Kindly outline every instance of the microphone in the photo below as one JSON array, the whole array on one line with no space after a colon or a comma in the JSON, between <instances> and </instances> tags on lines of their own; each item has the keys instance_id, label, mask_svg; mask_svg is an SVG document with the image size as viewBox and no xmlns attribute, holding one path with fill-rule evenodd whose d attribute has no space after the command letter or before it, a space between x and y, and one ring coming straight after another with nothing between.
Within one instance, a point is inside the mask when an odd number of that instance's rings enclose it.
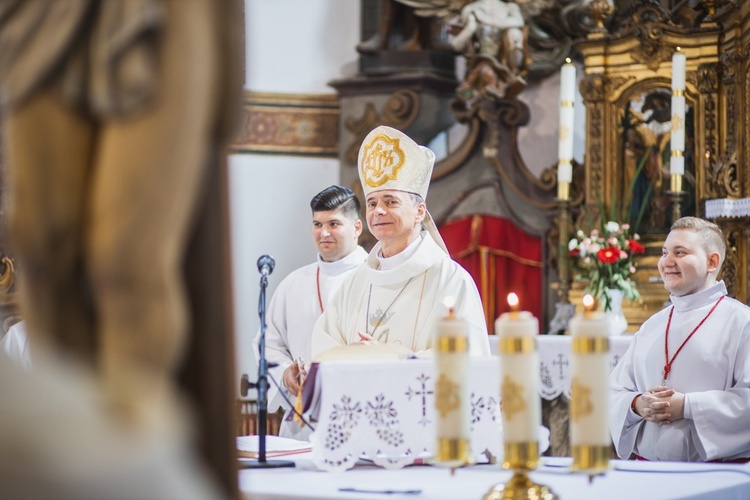
<instances>
[{"instance_id":1,"label":"microphone","mask_svg":"<svg viewBox=\"0 0 750 500\"><path fill-rule=\"evenodd\" d=\"M267 255L263 255L258 259L257 264L259 273L263 276L267 276L271 274L275 266L275 260L271 256Z\"/></svg>"}]
</instances>

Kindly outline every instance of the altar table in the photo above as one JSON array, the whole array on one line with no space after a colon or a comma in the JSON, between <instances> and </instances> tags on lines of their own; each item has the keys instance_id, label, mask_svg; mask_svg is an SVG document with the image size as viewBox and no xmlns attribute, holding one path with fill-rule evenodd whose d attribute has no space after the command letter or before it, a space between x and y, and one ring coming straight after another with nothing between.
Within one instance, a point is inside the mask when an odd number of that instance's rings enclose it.
<instances>
[{"instance_id":1,"label":"altar table","mask_svg":"<svg viewBox=\"0 0 750 500\"><path fill-rule=\"evenodd\" d=\"M342 474L329 474L311 470L311 456L294 456L298 468L241 470L239 476L240 490L244 498L256 500L304 499L403 500L435 500L480 499L495 484L507 482L512 473L500 469L499 465L482 465L458 469L453 476L448 470L430 466L411 466L397 470L388 470L370 465L359 465ZM661 500L745 500L750 498L750 464L702 464L612 461L613 468L606 475L595 477L590 484L587 476L568 473L569 459L545 458L538 469L530 474L532 480L550 487L561 500L630 500L634 499Z\"/></svg>"}]
</instances>

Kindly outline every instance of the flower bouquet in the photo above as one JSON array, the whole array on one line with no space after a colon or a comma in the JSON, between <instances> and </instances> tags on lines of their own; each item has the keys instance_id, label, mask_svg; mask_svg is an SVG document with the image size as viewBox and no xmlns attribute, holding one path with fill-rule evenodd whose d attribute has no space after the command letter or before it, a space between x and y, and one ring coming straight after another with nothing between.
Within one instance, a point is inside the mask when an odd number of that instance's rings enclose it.
<instances>
[{"instance_id":1,"label":"flower bouquet","mask_svg":"<svg viewBox=\"0 0 750 500\"><path fill-rule=\"evenodd\" d=\"M630 234L630 225L626 223L621 224L610 220L604 224L602 229L593 229L587 236L580 228L568 244L569 254L578 272L576 277L578 281L589 280L584 292L591 294L599 300L603 300L605 312L612 310L611 298L607 292L608 288L622 291L625 298L632 301L640 299L636 284L630 277L637 271L633 255L645 253L645 247L639 243L640 238L637 233Z\"/></svg>"}]
</instances>

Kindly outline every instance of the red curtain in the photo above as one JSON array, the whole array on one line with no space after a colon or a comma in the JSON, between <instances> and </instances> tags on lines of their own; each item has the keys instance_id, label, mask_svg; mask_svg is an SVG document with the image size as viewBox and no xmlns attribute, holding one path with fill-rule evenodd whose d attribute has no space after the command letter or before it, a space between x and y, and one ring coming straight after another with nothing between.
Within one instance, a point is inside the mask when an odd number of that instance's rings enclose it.
<instances>
[{"instance_id":1,"label":"red curtain","mask_svg":"<svg viewBox=\"0 0 750 500\"><path fill-rule=\"evenodd\" d=\"M452 257L473 276L482 298L488 331L494 335L494 320L502 313L508 311L507 294L514 291L519 297L521 308L530 312L540 319L542 314L542 239L528 235L508 220L486 215L472 215L450 221L438 228Z\"/></svg>"}]
</instances>

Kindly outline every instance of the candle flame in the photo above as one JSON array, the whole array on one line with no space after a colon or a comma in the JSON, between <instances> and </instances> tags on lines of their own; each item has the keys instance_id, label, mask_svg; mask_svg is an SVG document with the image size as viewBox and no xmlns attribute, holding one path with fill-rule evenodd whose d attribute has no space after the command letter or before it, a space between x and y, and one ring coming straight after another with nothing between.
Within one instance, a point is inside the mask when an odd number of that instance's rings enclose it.
<instances>
[{"instance_id":1,"label":"candle flame","mask_svg":"<svg viewBox=\"0 0 750 500\"><path fill-rule=\"evenodd\" d=\"M588 294L583 297L582 301L583 303L584 309L588 312L592 311L595 303L595 300L593 296L589 294Z\"/></svg>"},{"instance_id":2,"label":"candle flame","mask_svg":"<svg viewBox=\"0 0 750 500\"><path fill-rule=\"evenodd\" d=\"M512 292L510 293L509 293L507 297L507 301L511 309L511 310L516 311L518 310L519 303L519 299L516 293Z\"/></svg>"},{"instance_id":3,"label":"candle flame","mask_svg":"<svg viewBox=\"0 0 750 500\"><path fill-rule=\"evenodd\" d=\"M677 46L676 48L676 52L681 52L681 47Z\"/></svg>"},{"instance_id":4,"label":"candle flame","mask_svg":"<svg viewBox=\"0 0 750 500\"><path fill-rule=\"evenodd\" d=\"M567 57L565 60L566 65L567 64L571 64L572 62L571 58Z\"/></svg>"}]
</instances>

